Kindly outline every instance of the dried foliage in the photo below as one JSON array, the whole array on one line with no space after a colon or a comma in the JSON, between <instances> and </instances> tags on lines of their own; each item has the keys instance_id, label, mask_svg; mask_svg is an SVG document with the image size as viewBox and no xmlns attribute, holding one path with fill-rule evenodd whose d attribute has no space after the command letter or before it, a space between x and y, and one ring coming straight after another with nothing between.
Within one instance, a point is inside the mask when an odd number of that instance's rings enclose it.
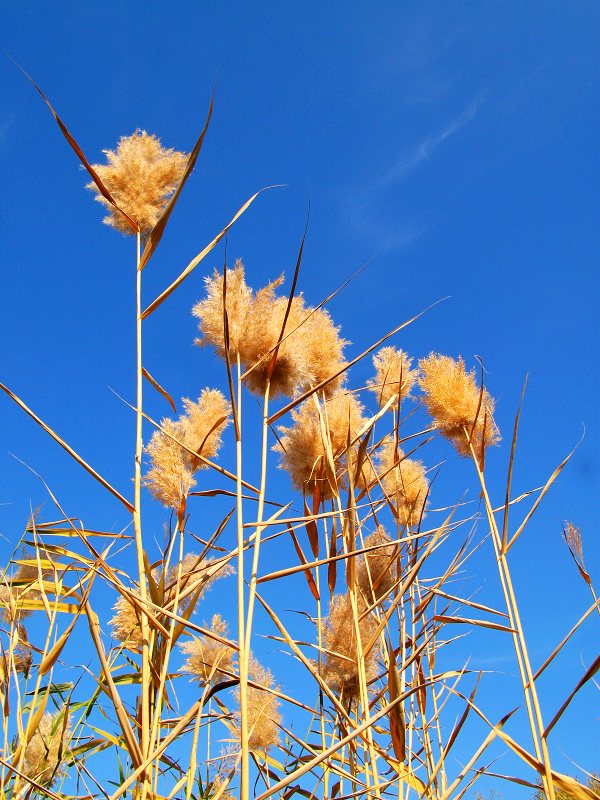
<instances>
[{"instance_id":1,"label":"dried foliage","mask_svg":"<svg viewBox=\"0 0 600 800\"><path fill-rule=\"evenodd\" d=\"M499 502L488 490L484 450L499 440L492 398L462 361L434 353L420 361L418 375L405 351L387 344L374 355L375 374L366 389L351 389L344 341L327 311L309 306L300 292L287 297L280 278L255 291L247 284L243 263L205 277L205 296L194 306L201 337L227 364L219 389L206 389L174 419L164 419L147 443L148 471L141 476L146 399L143 380L172 404L171 395L142 368L142 319L172 294L226 233L251 200L136 321L136 434L132 502L126 499L4 385L2 389L132 515L133 528L100 530L72 515L51 495L60 516L43 523L33 515L22 538L31 551L14 558L0 579L0 706L3 711L0 782L6 800L37 797L225 798L382 798L394 796L460 800L487 768L480 766L490 744L501 742L532 772L530 786L540 774L544 797L595 800L592 789L552 768L557 723L577 693L590 689L600 664L594 660L553 718L538 695L537 681L573 636L599 609L591 575L584 568L580 529L566 522L563 536L594 603L534 674L509 565L509 552L568 459L555 470L513 534L515 511L532 493L514 497L511 487L513 448L506 491ZM156 247L199 151L205 128L190 156L163 148L157 138L142 132L123 138L96 170L109 225L130 234L130 224L110 202L109 196L138 224L138 251L146 234L146 251L137 262L136 305L141 310L141 270ZM471 456L478 506L437 509L429 497L427 437L417 422L421 405L462 456ZM494 635L513 645L517 667L507 707L519 710L493 722L460 650L454 650L458 622L475 652ZM458 594L472 554L490 537L504 605L498 609ZM256 656L266 637L288 657L289 670L281 670L271 649L281 686ZM143 487L166 507L162 543L146 517ZM236 441L225 454L235 473L215 463L234 403ZM271 479L271 445L303 502ZM254 431L243 389L263 398L264 417ZM502 727L513 713L522 715L512 730L527 730L523 745ZM93 178L93 169L50 105L65 137ZM199 469L215 478L205 491L192 492ZM235 562L238 577L206 598L215 581L232 573ZM269 399L283 397L292 401L268 417ZM427 531L421 525L427 505Z\"/></svg>"}]
</instances>

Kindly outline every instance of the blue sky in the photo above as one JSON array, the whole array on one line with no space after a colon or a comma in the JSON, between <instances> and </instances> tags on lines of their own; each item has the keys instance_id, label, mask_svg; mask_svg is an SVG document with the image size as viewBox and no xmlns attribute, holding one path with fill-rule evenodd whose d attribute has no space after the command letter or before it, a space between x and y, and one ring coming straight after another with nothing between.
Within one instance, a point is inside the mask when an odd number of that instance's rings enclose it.
<instances>
[{"instance_id":1,"label":"blue sky","mask_svg":"<svg viewBox=\"0 0 600 800\"><path fill-rule=\"evenodd\" d=\"M600 575L598 360L598 100L600 8L595 2L241 3L216 4L139 2L104 4L5 2L1 52L10 54L41 84L91 161L137 127L158 134L165 145L188 150L201 128L212 90L216 87L215 111L204 149L157 253L144 275L146 300L152 300L259 187L284 184L263 194L229 235L228 253L245 260L249 282L258 287L284 270L290 279L310 199L311 217L300 281L307 300L315 305L365 263L369 265L329 307L355 354L404 320L440 299L448 297L393 341L417 358L436 351L486 363L488 388L496 399L503 444L489 459L490 483L501 503L512 427L525 374L529 375L515 474L515 493L540 486L585 432L585 438L517 547L512 562L532 643L532 659L539 660L587 607L588 596L560 539L562 519L581 526L589 571ZM134 244L100 223L102 211L83 188L86 178L39 97L7 57L0 58L0 118L2 285L0 296L0 377L118 488L129 493L133 419L110 388L132 401ZM43 475L68 511L100 529L119 529L127 523L120 509L6 398L0 400L0 533L10 541L19 536L30 509L47 500L40 482L13 455ZM147 367L178 399L222 382L222 366L208 353L191 348L196 329L189 310L203 292L200 268L145 325ZM580 757L582 767L598 768L600 736L587 735L595 721L589 702L576 701L556 752ZM553 710L595 654L598 626L581 634L554 678L543 685ZM434 445L432 460L446 460L440 479L440 505L460 496L472 473L443 443ZM148 412L157 418L169 412L160 398L148 395ZM353 373L354 385L363 385L371 372L366 362ZM475 565L469 588L486 592ZM161 513L151 504L147 512L160 531ZM204 269L222 264L220 248ZM562 770L578 772L566 759Z\"/></svg>"}]
</instances>

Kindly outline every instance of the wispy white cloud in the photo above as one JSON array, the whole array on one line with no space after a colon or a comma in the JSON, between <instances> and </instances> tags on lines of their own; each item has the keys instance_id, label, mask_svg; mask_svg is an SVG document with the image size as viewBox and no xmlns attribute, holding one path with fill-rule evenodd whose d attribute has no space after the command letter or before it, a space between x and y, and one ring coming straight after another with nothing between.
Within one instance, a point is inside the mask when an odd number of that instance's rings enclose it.
<instances>
[{"instance_id":1,"label":"wispy white cloud","mask_svg":"<svg viewBox=\"0 0 600 800\"><path fill-rule=\"evenodd\" d=\"M452 120L442 129L437 132L426 137L415 146L406 150L396 162L392 168L380 181L377 188L382 189L401 181L422 164L430 159L434 153L443 143L471 121L476 116L482 101L482 97L478 97L460 114Z\"/></svg>"},{"instance_id":2,"label":"wispy white cloud","mask_svg":"<svg viewBox=\"0 0 600 800\"><path fill-rule=\"evenodd\" d=\"M388 171L376 177L349 201L344 202L347 221L352 230L367 239L371 240L378 253L387 253L401 250L420 237L426 232L429 226L423 216L414 212L397 214L391 220L389 209L394 206L389 202L391 192L414 171L433 157L437 150L448 140L475 118L483 101L484 94L480 94L459 114L437 131L425 137L416 145L406 149L399 157Z\"/></svg>"}]
</instances>

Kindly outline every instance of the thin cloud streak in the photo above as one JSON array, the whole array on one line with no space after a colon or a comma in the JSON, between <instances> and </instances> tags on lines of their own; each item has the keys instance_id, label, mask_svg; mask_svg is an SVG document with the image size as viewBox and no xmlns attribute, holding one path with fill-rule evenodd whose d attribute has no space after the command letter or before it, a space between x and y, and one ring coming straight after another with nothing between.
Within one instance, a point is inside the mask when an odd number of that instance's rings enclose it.
<instances>
[{"instance_id":1,"label":"thin cloud streak","mask_svg":"<svg viewBox=\"0 0 600 800\"><path fill-rule=\"evenodd\" d=\"M390 171L379 183L377 188L382 189L402 181L410 173L417 168L424 162L430 159L433 154L440 146L444 142L452 136L472 120L476 115L482 102L482 98L476 98L463 112L454 119L442 130L424 139L415 147L405 151Z\"/></svg>"}]
</instances>

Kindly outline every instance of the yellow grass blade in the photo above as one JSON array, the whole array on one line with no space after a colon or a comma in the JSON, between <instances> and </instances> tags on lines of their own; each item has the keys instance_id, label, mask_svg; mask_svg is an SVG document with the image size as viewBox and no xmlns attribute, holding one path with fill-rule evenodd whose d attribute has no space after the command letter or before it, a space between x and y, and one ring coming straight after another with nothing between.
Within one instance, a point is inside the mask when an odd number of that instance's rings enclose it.
<instances>
[{"instance_id":1,"label":"yellow grass blade","mask_svg":"<svg viewBox=\"0 0 600 800\"><path fill-rule=\"evenodd\" d=\"M57 434L47 425L17 396L13 392L0 382L0 388L36 422L67 452L91 475L112 494L123 503L130 512L134 511L133 506L109 483L101 476L86 462Z\"/></svg>"},{"instance_id":2,"label":"yellow grass blade","mask_svg":"<svg viewBox=\"0 0 600 800\"><path fill-rule=\"evenodd\" d=\"M157 309L178 287L191 273L196 267L213 249L224 236L237 220L247 209L264 189L262 189L257 192L238 210L234 216L221 232L193 259L183 271L141 314L141 320L145 319Z\"/></svg>"}]
</instances>

